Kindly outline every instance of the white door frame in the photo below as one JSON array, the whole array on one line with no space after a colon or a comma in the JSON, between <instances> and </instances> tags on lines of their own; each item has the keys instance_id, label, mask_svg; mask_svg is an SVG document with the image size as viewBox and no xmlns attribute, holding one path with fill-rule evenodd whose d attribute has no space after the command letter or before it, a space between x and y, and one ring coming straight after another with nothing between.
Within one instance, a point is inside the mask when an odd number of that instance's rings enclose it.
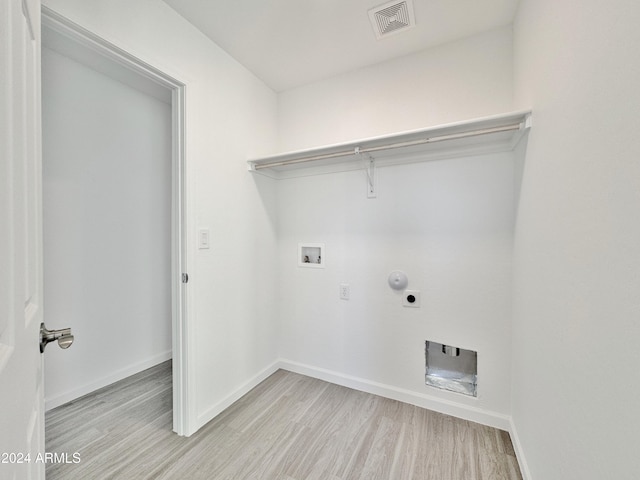
<instances>
[{"instance_id":1,"label":"white door frame","mask_svg":"<svg viewBox=\"0 0 640 480\"><path fill-rule=\"evenodd\" d=\"M51 29L146 78L150 79L171 91L172 129L172 178L171 253L172 326L173 388L173 430L180 435L190 435L190 421L193 417L193 407L189 393L189 377L187 347L188 332L187 315L186 238L186 196L185 119L185 103L186 85L178 80L75 23L51 9L42 5L42 25Z\"/></svg>"}]
</instances>

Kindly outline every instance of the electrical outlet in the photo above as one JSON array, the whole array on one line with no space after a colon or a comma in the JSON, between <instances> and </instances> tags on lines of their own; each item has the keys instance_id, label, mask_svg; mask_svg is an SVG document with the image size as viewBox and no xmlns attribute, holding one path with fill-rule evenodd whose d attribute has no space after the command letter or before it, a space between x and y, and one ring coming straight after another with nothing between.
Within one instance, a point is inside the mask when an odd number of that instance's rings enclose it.
<instances>
[{"instance_id":1,"label":"electrical outlet","mask_svg":"<svg viewBox=\"0 0 640 480\"><path fill-rule=\"evenodd\" d=\"M405 290L403 294L403 306L407 307L420 308L420 291Z\"/></svg>"},{"instance_id":2,"label":"electrical outlet","mask_svg":"<svg viewBox=\"0 0 640 480\"><path fill-rule=\"evenodd\" d=\"M342 283L339 287L340 299L348 300L350 297L350 285L346 283Z\"/></svg>"}]
</instances>

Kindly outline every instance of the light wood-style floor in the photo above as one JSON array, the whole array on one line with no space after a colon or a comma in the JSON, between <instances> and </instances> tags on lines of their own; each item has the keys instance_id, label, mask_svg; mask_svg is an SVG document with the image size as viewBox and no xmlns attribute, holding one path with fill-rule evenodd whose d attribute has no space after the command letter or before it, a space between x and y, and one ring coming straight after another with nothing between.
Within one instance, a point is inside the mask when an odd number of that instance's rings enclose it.
<instances>
[{"instance_id":1,"label":"light wood-style floor","mask_svg":"<svg viewBox=\"0 0 640 480\"><path fill-rule=\"evenodd\" d=\"M47 480L166 479L344 480L509 480L522 479L508 433L413 406L284 371L278 371L189 438L180 437L171 432L171 369L169 361L48 412L46 418L46 452L67 453L71 462L76 451L80 454L80 463L60 463L47 465Z\"/></svg>"}]
</instances>

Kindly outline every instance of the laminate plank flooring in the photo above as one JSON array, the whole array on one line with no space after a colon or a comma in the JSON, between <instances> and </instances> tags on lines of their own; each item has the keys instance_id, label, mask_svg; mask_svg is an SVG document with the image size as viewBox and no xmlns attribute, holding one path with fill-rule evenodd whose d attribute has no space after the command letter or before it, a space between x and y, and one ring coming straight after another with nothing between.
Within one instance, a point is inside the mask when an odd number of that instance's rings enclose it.
<instances>
[{"instance_id":1,"label":"laminate plank flooring","mask_svg":"<svg viewBox=\"0 0 640 480\"><path fill-rule=\"evenodd\" d=\"M157 366L48 412L46 416L46 451L66 455L70 463L49 463L46 472L48 480L155 479L210 480L517 480L522 478L508 433L392 400L346 388L282 370L275 373L190 437L180 437L172 432L172 386L170 361ZM76 451L80 456L80 463L72 463Z\"/></svg>"}]
</instances>

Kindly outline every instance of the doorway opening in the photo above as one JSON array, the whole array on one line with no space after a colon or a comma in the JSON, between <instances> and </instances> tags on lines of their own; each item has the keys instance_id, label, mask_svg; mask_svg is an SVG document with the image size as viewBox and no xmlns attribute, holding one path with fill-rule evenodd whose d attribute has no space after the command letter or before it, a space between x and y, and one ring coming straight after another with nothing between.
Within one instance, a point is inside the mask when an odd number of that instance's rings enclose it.
<instances>
[{"instance_id":1,"label":"doorway opening","mask_svg":"<svg viewBox=\"0 0 640 480\"><path fill-rule=\"evenodd\" d=\"M74 250L71 242L55 246L69 256L78 255L80 250L92 258L92 263L80 258L74 259L75 270L68 265L59 265L62 283L66 275L76 287L60 300L62 307L54 311L69 312L64 324L71 327L76 339L76 347L83 342L82 331L73 331L72 315L79 313L74 308L84 304L83 315L91 315L92 301L83 285L90 286L109 300L100 307L96 306L93 312L99 320L99 340L93 339L94 344L118 357L120 346L135 345L134 332L145 340L146 356L94 382L97 388L166 360L172 358L173 412L173 430L181 436L189 433L189 407L187 389L186 294L186 245L184 124L185 84L43 6L42 11L42 42L51 57L60 56L99 76L108 77L115 89L107 94L110 85L104 82L96 93L84 92L86 100L100 100L107 110L131 112L137 101L143 103L145 112L132 114L111 139L111 131L98 132L105 141L102 145L78 129L72 141L83 147L74 162L66 163L48 179L63 199L70 190L78 188L93 202L73 202L73 212L68 209L61 215L81 217L81 222L70 223L76 231L65 231L66 238L75 234L83 248ZM64 183L64 168L80 170L83 185ZM108 148L111 161L84 162L84 157L90 156L92 148L101 153ZM136 253L128 251L127 242L143 230L143 245ZM122 322L123 309L134 320L138 314L147 316L145 326L136 328L133 320ZM124 306L118 297L118 290L135 286L136 291ZM154 128L156 143L135 133L136 125L143 129ZM144 92L143 96L117 97L118 84L126 90ZM73 392L71 388L69 395L89 393L91 382L85 382ZM112 278L121 278L121 282L100 283L108 270ZM94 118L88 117L100 128L103 118L97 112ZM87 83L75 77L75 88L84 89ZM45 277L45 289L59 280ZM96 360L89 354L85 361L87 368ZM109 211L108 206L119 204L120 211ZM117 165L128 147L128 159ZM66 229L62 221L49 228ZM166 162L148 163L165 155ZM163 324L161 317L170 317L170 324ZM160 279L157 288L153 287L156 277ZM45 252L48 237L45 230ZM74 100L57 98L62 102ZM58 404L65 398L60 394Z\"/></svg>"}]
</instances>

